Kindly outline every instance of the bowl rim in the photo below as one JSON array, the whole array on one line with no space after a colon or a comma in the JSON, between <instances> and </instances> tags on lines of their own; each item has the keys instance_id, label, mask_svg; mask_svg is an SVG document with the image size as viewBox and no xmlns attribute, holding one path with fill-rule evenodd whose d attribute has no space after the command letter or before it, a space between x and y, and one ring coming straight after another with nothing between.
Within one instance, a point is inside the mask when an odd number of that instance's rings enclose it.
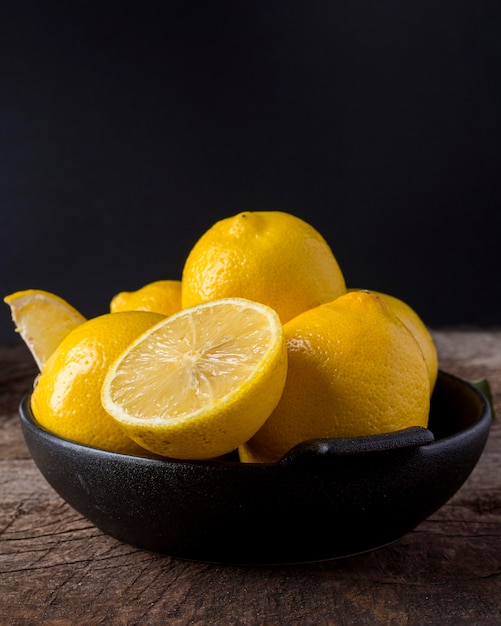
<instances>
[{"instance_id":1,"label":"bowl rim","mask_svg":"<svg viewBox=\"0 0 501 626\"><path fill-rule=\"evenodd\" d=\"M112 458L144 463L184 465L209 467L236 466L241 468L272 467L287 465L305 457L318 456L344 456L389 450L407 447L442 445L459 436L464 436L470 431L489 428L493 416L489 399L472 383L454 374L439 370L437 382L448 379L462 386L478 398L481 409L477 419L465 427L441 437L436 437L430 428L415 426L383 434L336 438L315 438L297 444L275 462L241 463L234 452L217 459L198 460L163 457L150 453L143 456L122 452L118 452L92 446L62 437L48 430L38 422L31 409L31 399L32 391L28 391L22 398L19 404L19 416L22 426L32 430L53 444Z\"/></svg>"}]
</instances>

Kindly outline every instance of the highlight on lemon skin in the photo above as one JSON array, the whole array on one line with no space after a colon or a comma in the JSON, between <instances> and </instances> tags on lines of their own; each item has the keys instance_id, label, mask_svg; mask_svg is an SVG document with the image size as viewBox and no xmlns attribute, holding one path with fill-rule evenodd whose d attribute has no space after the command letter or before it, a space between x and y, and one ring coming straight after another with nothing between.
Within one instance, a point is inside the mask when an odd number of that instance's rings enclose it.
<instances>
[{"instance_id":1,"label":"highlight on lemon skin","mask_svg":"<svg viewBox=\"0 0 501 626\"><path fill-rule=\"evenodd\" d=\"M226 454L254 435L271 413L278 402L285 383L287 367L287 354L282 325L275 310L259 303L239 298L212 301L186 309L164 320L144 333L127 348L111 366L104 380L101 398L106 410L133 440L154 453L179 459L210 459Z\"/></svg>"},{"instance_id":2,"label":"highlight on lemon skin","mask_svg":"<svg viewBox=\"0 0 501 626\"><path fill-rule=\"evenodd\" d=\"M256 435L239 448L241 462L275 462L298 443L309 439L331 437L351 437L389 432L412 426L427 427L430 402L430 386L426 364L421 350L411 333L380 296L365 292L347 293L334 301L303 313L284 325L288 355L288 370L286 383L281 398L274 411Z\"/></svg>"},{"instance_id":3,"label":"highlight on lemon skin","mask_svg":"<svg viewBox=\"0 0 501 626\"><path fill-rule=\"evenodd\" d=\"M219 221L206 231L195 244L187 257L182 274L182 304L184 308L215 299L231 297L242 297L263 303L275 309L283 324L303 311L333 300L346 291L344 278L338 263L328 243L314 227L296 216L281 211L247 211Z\"/></svg>"},{"instance_id":4,"label":"highlight on lemon skin","mask_svg":"<svg viewBox=\"0 0 501 626\"><path fill-rule=\"evenodd\" d=\"M15 292L5 297L4 302L10 307L12 319L19 334L30 351L40 371L47 360L61 342L72 330L86 321L85 317L64 299L53 293L39 289L29 289Z\"/></svg>"}]
</instances>

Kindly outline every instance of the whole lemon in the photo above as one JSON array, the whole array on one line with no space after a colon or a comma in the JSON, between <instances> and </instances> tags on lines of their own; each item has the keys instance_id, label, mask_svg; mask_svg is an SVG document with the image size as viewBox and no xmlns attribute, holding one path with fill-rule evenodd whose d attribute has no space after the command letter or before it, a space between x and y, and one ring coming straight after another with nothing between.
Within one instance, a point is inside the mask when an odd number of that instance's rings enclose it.
<instances>
[{"instance_id":1,"label":"whole lemon","mask_svg":"<svg viewBox=\"0 0 501 626\"><path fill-rule=\"evenodd\" d=\"M182 274L182 304L184 308L219 298L240 297L256 301L269 306L277 312L283 324L304 311L335 299L346 291L344 278L337 261L329 245L316 229L301 219L286 212L274 211L258 211L254 212L244 212L217 222L201 236L188 255Z\"/></svg>"},{"instance_id":2,"label":"whole lemon","mask_svg":"<svg viewBox=\"0 0 501 626\"><path fill-rule=\"evenodd\" d=\"M78 326L67 335L49 358L42 370L32 395L31 404L34 416L42 427L64 438L95 447L124 453L141 454L146 451L130 439L102 406L100 397L102 384L108 368L124 349L142 333L166 317L156 313L135 311L131 312L109 313L89 320Z\"/></svg>"},{"instance_id":3,"label":"whole lemon","mask_svg":"<svg viewBox=\"0 0 501 626\"><path fill-rule=\"evenodd\" d=\"M288 371L285 387L277 407L256 435L240 448L241 460L247 462L271 462L279 459L296 444L309 439L327 437L349 437L389 432L412 426L427 426L430 400L430 386L427 368L421 349L410 332L380 296L366 292L351 292L296 317L284 326L288 356Z\"/></svg>"},{"instance_id":4,"label":"whole lemon","mask_svg":"<svg viewBox=\"0 0 501 626\"><path fill-rule=\"evenodd\" d=\"M117 294L112 298L110 305L110 312L116 312L137 310L142 311L150 311L169 316L181 310L181 280L158 280L145 285L135 291L124 291Z\"/></svg>"}]
</instances>

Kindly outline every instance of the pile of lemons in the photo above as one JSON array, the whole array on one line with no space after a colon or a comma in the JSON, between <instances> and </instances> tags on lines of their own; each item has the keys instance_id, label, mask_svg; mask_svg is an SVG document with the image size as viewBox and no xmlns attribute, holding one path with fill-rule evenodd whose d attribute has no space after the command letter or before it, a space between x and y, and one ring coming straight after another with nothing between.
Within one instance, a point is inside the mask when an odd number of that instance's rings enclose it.
<instances>
[{"instance_id":1,"label":"pile of lemons","mask_svg":"<svg viewBox=\"0 0 501 626\"><path fill-rule=\"evenodd\" d=\"M199 238L187 257L181 280L157 280L133 292L121 292L111 299L109 312L88 321L60 296L41 290L19 291L6 297L16 328L29 347L41 371L32 394L32 410L40 425L66 439L117 452L187 459L213 459L238 449L242 462L275 462L300 441L322 437L348 437L383 433L428 423L430 399L437 375L437 351L428 329L414 310L396 297L372 291L346 288L344 276L328 243L315 228L301 219L283 211L243 212L217 222Z\"/></svg>"}]
</instances>

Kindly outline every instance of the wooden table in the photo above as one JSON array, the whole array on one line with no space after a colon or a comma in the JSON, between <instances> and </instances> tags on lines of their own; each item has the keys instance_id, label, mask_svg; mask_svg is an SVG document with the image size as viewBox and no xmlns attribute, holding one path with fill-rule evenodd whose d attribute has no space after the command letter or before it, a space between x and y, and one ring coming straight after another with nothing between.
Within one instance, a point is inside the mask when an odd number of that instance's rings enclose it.
<instances>
[{"instance_id":1,"label":"wooden table","mask_svg":"<svg viewBox=\"0 0 501 626\"><path fill-rule=\"evenodd\" d=\"M501 624L501 418L494 422L485 452L467 483L444 507L409 534L393 544L370 553L320 564L272 567L236 567L181 561L135 549L104 535L61 500L40 475L26 450L18 421L17 404L37 373L30 356L22 344L0 345L0 625L54 625L219 624L342 624L414 624L418 625ZM470 380L487 376L494 393L497 412L501 415L501 332L434 332L439 351L441 368Z\"/></svg>"}]
</instances>

